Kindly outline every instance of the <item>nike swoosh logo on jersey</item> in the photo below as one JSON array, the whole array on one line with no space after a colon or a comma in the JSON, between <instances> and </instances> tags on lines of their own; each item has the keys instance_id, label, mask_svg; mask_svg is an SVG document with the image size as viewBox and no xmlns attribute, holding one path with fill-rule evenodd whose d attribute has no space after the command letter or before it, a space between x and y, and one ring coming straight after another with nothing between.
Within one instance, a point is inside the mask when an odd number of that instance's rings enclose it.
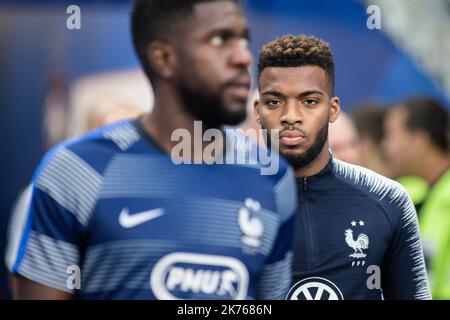
<instances>
[{"instance_id":1,"label":"nike swoosh logo on jersey","mask_svg":"<svg viewBox=\"0 0 450 320\"><path fill-rule=\"evenodd\" d=\"M130 215L128 208L123 208L119 216L119 224L124 228L132 228L149 221L154 219L164 214L164 208L159 208L151 210L141 212Z\"/></svg>"}]
</instances>

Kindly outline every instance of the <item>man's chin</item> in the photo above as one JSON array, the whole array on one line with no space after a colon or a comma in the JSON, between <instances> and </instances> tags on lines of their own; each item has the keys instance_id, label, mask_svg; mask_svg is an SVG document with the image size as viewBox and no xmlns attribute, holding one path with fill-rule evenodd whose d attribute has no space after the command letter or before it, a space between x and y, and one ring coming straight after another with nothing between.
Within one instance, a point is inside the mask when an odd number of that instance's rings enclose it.
<instances>
[{"instance_id":1,"label":"man's chin","mask_svg":"<svg viewBox=\"0 0 450 320\"><path fill-rule=\"evenodd\" d=\"M211 117L203 117L201 120L206 128L219 128L225 125L228 126L237 126L244 122L246 118L246 114L244 112L243 116L242 114L229 114L223 115L219 117L215 116Z\"/></svg>"},{"instance_id":2,"label":"man's chin","mask_svg":"<svg viewBox=\"0 0 450 320\"><path fill-rule=\"evenodd\" d=\"M305 155L305 150L301 149L297 147L292 147L292 148L284 146L280 146L279 153L287 158L289 157L292 158L299 158Z\"/></svg>"},{"instance_id":3,"label":"man's chin","mask_svg":"<svg viewBox=\"0 0 450 320\"><path fill-rule=\"evenodd\" d=\"M217 109L212 109L195 110L195 112L192 112L193 108L190 109L194 117L203 122L204 127L214 128L218 128L224 125L236 126L244 122L247 116L246 108L242 109L234 110L234 108L230 108L224 105L219 106L217 103L213 106Z\"/></svg>"},{"instance_id":4,"label":"man's chin","mask_svg":"<svg viewBox=\"0 0 450 320\"><path fill-rule=\"evenodd\" d=\"M246 120L247 116L246 108L237 108L233 106L233 107L227 109L224 113L222 119L223 117L223 124L226 125L234 126L238 125L242 123Z\"/></svg>"},{"instance_id":5,"label":"man's chin","mask_svg":"<svg viewBox=\"0 0 450 320\"><path fill-rule=\"evenodd\" d=\"M280 151L280 154L285 157L288 162L292 165L294 169L297 169L309 167L314 161L317 157L309 152L308 152L301 150L287 150L283 147Z\"/></svg>"}]
</instances>

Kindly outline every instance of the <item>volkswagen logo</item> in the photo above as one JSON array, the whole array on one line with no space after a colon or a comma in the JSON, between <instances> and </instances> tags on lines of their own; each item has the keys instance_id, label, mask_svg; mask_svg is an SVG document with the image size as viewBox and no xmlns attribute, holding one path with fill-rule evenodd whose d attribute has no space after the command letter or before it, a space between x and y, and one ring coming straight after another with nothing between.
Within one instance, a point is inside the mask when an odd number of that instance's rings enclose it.
<instances>
[{"instance_id":1,"label":"volkswagen logo","mask_svg":"<svg viewBox=\"0 0 450 320\"><path fill-rule=\"evenodd\" d=\"M326 279L318 277L311 277L302 280L296 283L290 290L285 300L344 300L342 293L336 285L330 281Z\"/></svg>"}]
</instances>

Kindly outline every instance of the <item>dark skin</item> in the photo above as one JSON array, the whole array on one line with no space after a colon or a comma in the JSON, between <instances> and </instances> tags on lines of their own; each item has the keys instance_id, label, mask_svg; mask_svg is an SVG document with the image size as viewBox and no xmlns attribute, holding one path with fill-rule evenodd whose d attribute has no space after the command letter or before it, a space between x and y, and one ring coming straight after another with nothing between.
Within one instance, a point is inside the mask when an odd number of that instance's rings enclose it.
<instances>
[{"instance_id":1,"label":"dark skin","mask_svg":"<svg viewBox=\"0 0 450 320\"><path fill-rule=\"evenodd\" d=\"M173 37L173 45L156 42L149 46L148 51L149 60L159 75L153 83L155 90L155 103L153 112L142 120L145 129L168 154L178 142L172 142L170 138L172 133L175 129L184 128L193 134L195 118L184 110L184 106L173 83L178 73L187 71L177 55L177 51L183 50L188 57L191 73L196 75L197 79L203 79L203 87L212 92L219 94L219 88L226 82L242 75L238 80L245 87L250 88L250 77L248 69L251 62L251 54L246 45L248 38L248 31L245 19L240 9L235 3L228 1L202 3L195 5L193 18L187 20L185 26L189 28L190 32L186 34L177 33ZM232 90L228 90L222 97L229 111L238 110L245 107L245 103L248 98L249 93L242 97L235 94Z\"/></svg>"},{"instance_id":2,"label":"dark skin","mask_svg":"<svg viewBox=\"0 0 450 320\"><path fill-rule=\"evenodd\" d=\"M194 121L198 120L186 111L175 84L181 72L186 72L187 67L189 72L196 76L195 81L201 86L213 93L222 94L222 100L229 111L241 111L245 106L250 85L250 77L248 69L251 62L251 54L247 48L248 36L247 23L239 7L231 1L216 1L195 4L193 8L193 14L173 28L166 42L158 41L151 42L147 49L147 56L155 74L152 84L155 94L155 103L152 113L142 118L142 123L146 131L168 155L177 142L171 142L171 134L176 129L185 128L194 136ZM17 275L12 275L13 299L71 299L72 295L37 283ZM221 93L221 86L232 78L238 83ZM189 62L188 66L184 65L180 56L181 52Z\"/></svg>"},{"instance_id":3,"label":"dark skin","mask_svg":"<svg viewBox=\"0 0 450 320\"><path fill-rule=\"evenodd\" d=\"M60 291L44 285L38 283L30 280L18 275L12 275L12 285L13 299L18 300L67 300L71 299L72 295L66 292Z\"/></svg>"},{"instance_id":4,"label":"dark skin","mask_svg":"<svg viewBox=\"0 0 450 320\"><path fill-rule=\"evenodd\" d=\"M316 65L290 68L270 67L264 69L259 80L259 99L254 102L254 110L256 118L263 128L271 130L280 130L279 150L281 154L302 154L311 147L321 128L333 122L338 118L340 110L339 98L331 96L328 79L324 70ZM329 160L329 145L327 141L318 156L308 166L296 169L295 173L297 177L311 176L320 172L327 164Z\"/></svg>"}]
</instances>

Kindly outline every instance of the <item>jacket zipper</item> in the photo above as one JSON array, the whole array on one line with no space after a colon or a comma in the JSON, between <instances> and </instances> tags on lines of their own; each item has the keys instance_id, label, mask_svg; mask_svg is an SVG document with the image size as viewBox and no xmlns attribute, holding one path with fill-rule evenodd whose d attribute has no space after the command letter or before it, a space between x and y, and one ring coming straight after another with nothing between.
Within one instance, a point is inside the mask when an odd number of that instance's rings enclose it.
<instances>
[{"instance_id":1,"label":"jacket zipper","mask_svg":"<svg viewBox=\"0 0 450 320\"><path fill-rule=\"evenodd\" d=\"M315 238L312 220L309 203L308 194L308 181L307 177L303 177L303 185L302 189L303 193L302 202L302 214L304 218L305 228L305 234L307 250L307 265L309 269L313 268L316 265L317 261L316 249L315 242Z\"/></svg>"}]
</instances>

